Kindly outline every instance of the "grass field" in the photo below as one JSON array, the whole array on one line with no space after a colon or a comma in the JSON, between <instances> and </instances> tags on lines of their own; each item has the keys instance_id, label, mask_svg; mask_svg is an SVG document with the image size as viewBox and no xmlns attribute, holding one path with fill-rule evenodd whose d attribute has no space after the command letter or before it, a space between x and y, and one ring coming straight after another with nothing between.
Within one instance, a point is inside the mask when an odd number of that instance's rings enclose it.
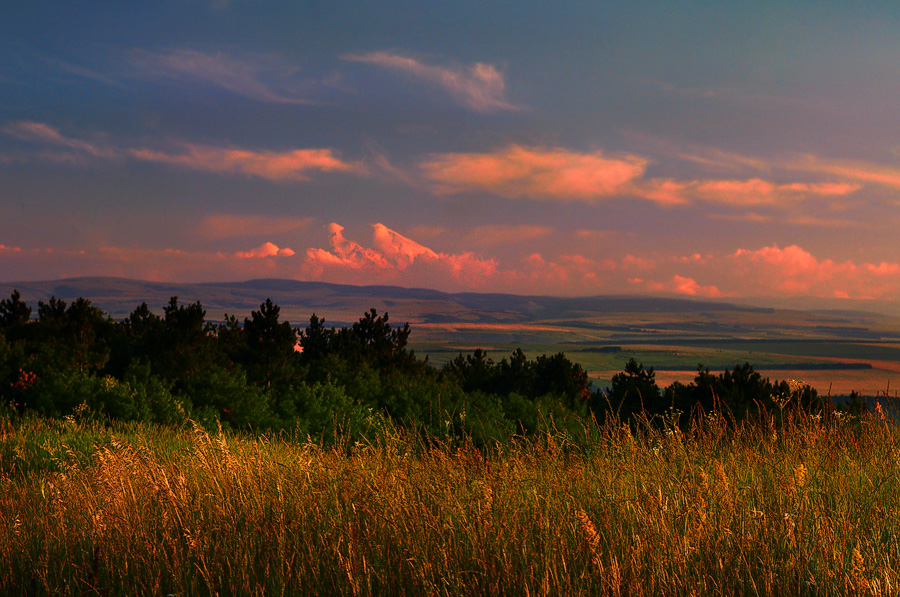
<instances>
[{"instance_id":1,"label":"grass field","mask_svg":"<svg viewBox=\"0 0 900 597\"><path fill-rule=\"evenodd\" d=\"M464 438L429 444L385 424L375 442L328 449L293 437L245 437L193 428L171 429L70 420L0 419L0 592L4 594L178 594L290 594L493 595L893 594L900 588L900 458L897 430L877 413L861 418L787 416L782 427L769 423L730 431L712 414L690 433L587 427L582 437L552 437L502 444L485 453L473 449Z\"/></svg>"}]
</instances>

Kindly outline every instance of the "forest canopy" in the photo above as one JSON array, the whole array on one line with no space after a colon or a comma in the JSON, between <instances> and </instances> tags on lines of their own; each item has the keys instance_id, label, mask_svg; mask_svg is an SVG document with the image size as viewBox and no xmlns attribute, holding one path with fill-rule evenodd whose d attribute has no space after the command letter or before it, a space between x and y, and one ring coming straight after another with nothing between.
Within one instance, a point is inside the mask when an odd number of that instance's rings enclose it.
<instances>
[{"instance_id":1,"label":"forest canopy","mask_svg":"<svg viewBox=\"0 0 900 597\"><path fill-rule=\"evenodd\" d=\"M376 421L387 421L434 436L463 435L480 444L542 431L575 433L600 422L687 427L713 412L733 424L793 408L820 411L826 406L811 387L768 380L746 363L715 375L700 365L694 382L659 388L653 369L631 359L606 388L595 388L584 369L561 352L529 359L520 348L496 361L483 349L460 355L438 368L409 348L410 325L393 325L388 314L371 309L349 327L330 327L314 313L303 330L281 320L279 307L268 299L241 321L232 314L220 322L209 322L201 302L182 304L173 296L158 316L144 302L121 321L115 321L87 299L40 301L33 310L17 292L0 301L0 400L20 414L33 413L51 417L89 416L176 425L192 420L204 425L257 430L293 430L326 442L364 436Z\"/></svg>"}]
</instances>

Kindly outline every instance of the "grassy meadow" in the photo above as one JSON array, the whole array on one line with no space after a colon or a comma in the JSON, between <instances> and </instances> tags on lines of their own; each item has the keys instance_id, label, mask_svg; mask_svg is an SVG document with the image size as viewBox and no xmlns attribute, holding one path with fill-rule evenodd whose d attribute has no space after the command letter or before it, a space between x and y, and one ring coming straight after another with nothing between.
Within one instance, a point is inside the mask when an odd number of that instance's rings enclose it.
<instances>
[{"instance_id":1,"label":"grassy meadow","mask_svg":"<svg viewBox=\"0 0 900 597\"><path fill-rule=\"evenodd\" d=\"M819 418L786 413L757 425L729 429L714 414L697 421L690 433L612 426L586 428L582 436L547 435L476 450L465 438L425 439L381 421L373 440L327 448L301 437L236 435L189 426L176 429L139 424L105 423L78 417L56 420L8 415L0 420L0 594L9 595L54 594L281 595L285 594L506 595L894 594L900 591L900 456L897 428L878 411L855 418L831 413Z\"/></svg>"}]
</instances>

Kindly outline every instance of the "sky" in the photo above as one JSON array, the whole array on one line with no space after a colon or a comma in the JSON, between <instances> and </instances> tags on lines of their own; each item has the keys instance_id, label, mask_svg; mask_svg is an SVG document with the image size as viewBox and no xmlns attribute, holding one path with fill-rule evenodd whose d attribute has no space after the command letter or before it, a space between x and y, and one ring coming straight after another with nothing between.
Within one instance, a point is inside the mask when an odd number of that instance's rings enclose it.
<instances>
[{"instance_id":1,"label":"sky","mask_svg":"<svg viewBox=\"0 0 900 597\"><path fill-rule=\"evenodd\" d=\"M892 3L685 1L455 2L180 0L98 2L33 0L5 3L0 26L0 280L10 282L99 275L172 282L210 282L276 278L488 292L561 295L633 294L728 300L793 300L805 305L894 302L900 293L900 12Z\"/></svg>"}]
</instances>

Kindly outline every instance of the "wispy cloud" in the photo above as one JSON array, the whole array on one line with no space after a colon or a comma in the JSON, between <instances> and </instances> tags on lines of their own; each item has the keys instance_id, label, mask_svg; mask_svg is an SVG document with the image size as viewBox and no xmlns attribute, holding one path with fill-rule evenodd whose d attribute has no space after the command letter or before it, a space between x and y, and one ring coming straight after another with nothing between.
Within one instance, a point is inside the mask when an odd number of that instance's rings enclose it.
<instances>
[{"instance_id":1,"label":"wispy cloud","mask_svg":"<svg viewBox=\"0 0 900 597\"><path fill-rule=\"evenodd\" d=\"M366 171L363 165L346 162L337 157L332 149L300 149L283 152L263 151L187 144L181 153L169 152L150 149L132 149L128 153L137 160L163 163L195 170L222 173L233 173L258 177L274 181L307 181L309 171L338 172L360 174Z\"/></svg>"},{"instance_id":2,"label":"wispy cloud","mask_svg":"<svg viewBox=\"0 0 900 597\"><path fill-rule=\"evenodd\" d=\"M190 49L176 49L163 52L136 51L131 54L131 62L142 74L189 83L200 83L224 89L238 95L266 103L299 104L311 103L306 96L309 85L298 78L299 69L271 56L253 56L235 57L222 52L206 52Z\"/></svg>"},{"instance_id":3,"label":"wispy cloud","mask_svg":"<svg viewBox=\"0 0 900 597\"><path fill-rule=\"evenodd\" d=\"M88 157L106 160L130 158L138 161L161 163L201 171L252 176L274 181L306 181L312 172L338 172L361 175L368 173L368 168L360 162L349 162L342 159L331 148L296 149L285 151L255 150L236 147L224 147L186 143L180 146L180 150L145 148L122 148L90 142L64 135L56 128L43 123L27 121L19 121L6 126L3 131L18 138L35 143L67 149L73 159Z\"/></svg>"},{"instance_id":4,"label":"wispy cloud","mask_svg":"<svg viewBox=\"0 0 900 597\"><path fill-rule=\"evenodd\" d=\"M582 153L556 148L528 147L513 145L492 153L459 153L437 154L419 165L426 179L433 183L435 192L442 194L482 191L507 197L523 197L577 201L591 201L622 193L627 190L628 185L643 175L647 164L646 159L629 155L618 158L606 157L602 152Z\"/></svg>"},{"instance_id":5,"label":"wispy cloud","mask_svg":"<svg viewBox=\"0 0 900 597\"><path fill-rule=\"evenodd\" d=\"M640 193L646 197L662 203L679 204L688 203L697 200L713 203L746 206L769 204L784 205L812 197L833 197L849 195L862 188L862 184L845 182L811 183L796 183L778 184L758 178L744 179L683 181L668 179L654 179L640 185Z\"/></svg>"},{"instance_id":6,"label":"wispy cloud","mask_svg":"<svg viewBox=\"0 0 900 597\"><path fill-rule=\"evenodd\" d=\"M467 67L458 66L452 67L430 65L411 57L384 51L361 54L353 54L342 56L346 60L370 64L404 73L429 82L442 88L462 105L479 112L491 112L499 110L513 110L519 108L505 100L505 80L503 74L492 65L480 62Z\"/></svg>"},{"instance_id":7,"label":"wispy cloud","mask_svg":"<svg viewBox=\"0 0 900 597\"><path fill-rule=\"evenodd\" d=\"M14 137L30 142L64 148L98 158L109 159L118 157L119 153L113 148L102 144L94 143L63 135L58 129L44 123L29 121L18 121L9 124L3 128L4 132Z\"/></svg>"},{"instance_id":8,"label":"wispy cloud","mask_svg":"<svg viewBox=\"0 0 900 597\"><path fill-rule=\"evenodd\" d=\"M859 183L869 183L894 189L900 188L900 169L893 167L865 162L822 159L816 156L808 155L796 161L789 163L787 167L803 171L821 173L849 181L855 181Z\"/></svg>"}]
</instances>

